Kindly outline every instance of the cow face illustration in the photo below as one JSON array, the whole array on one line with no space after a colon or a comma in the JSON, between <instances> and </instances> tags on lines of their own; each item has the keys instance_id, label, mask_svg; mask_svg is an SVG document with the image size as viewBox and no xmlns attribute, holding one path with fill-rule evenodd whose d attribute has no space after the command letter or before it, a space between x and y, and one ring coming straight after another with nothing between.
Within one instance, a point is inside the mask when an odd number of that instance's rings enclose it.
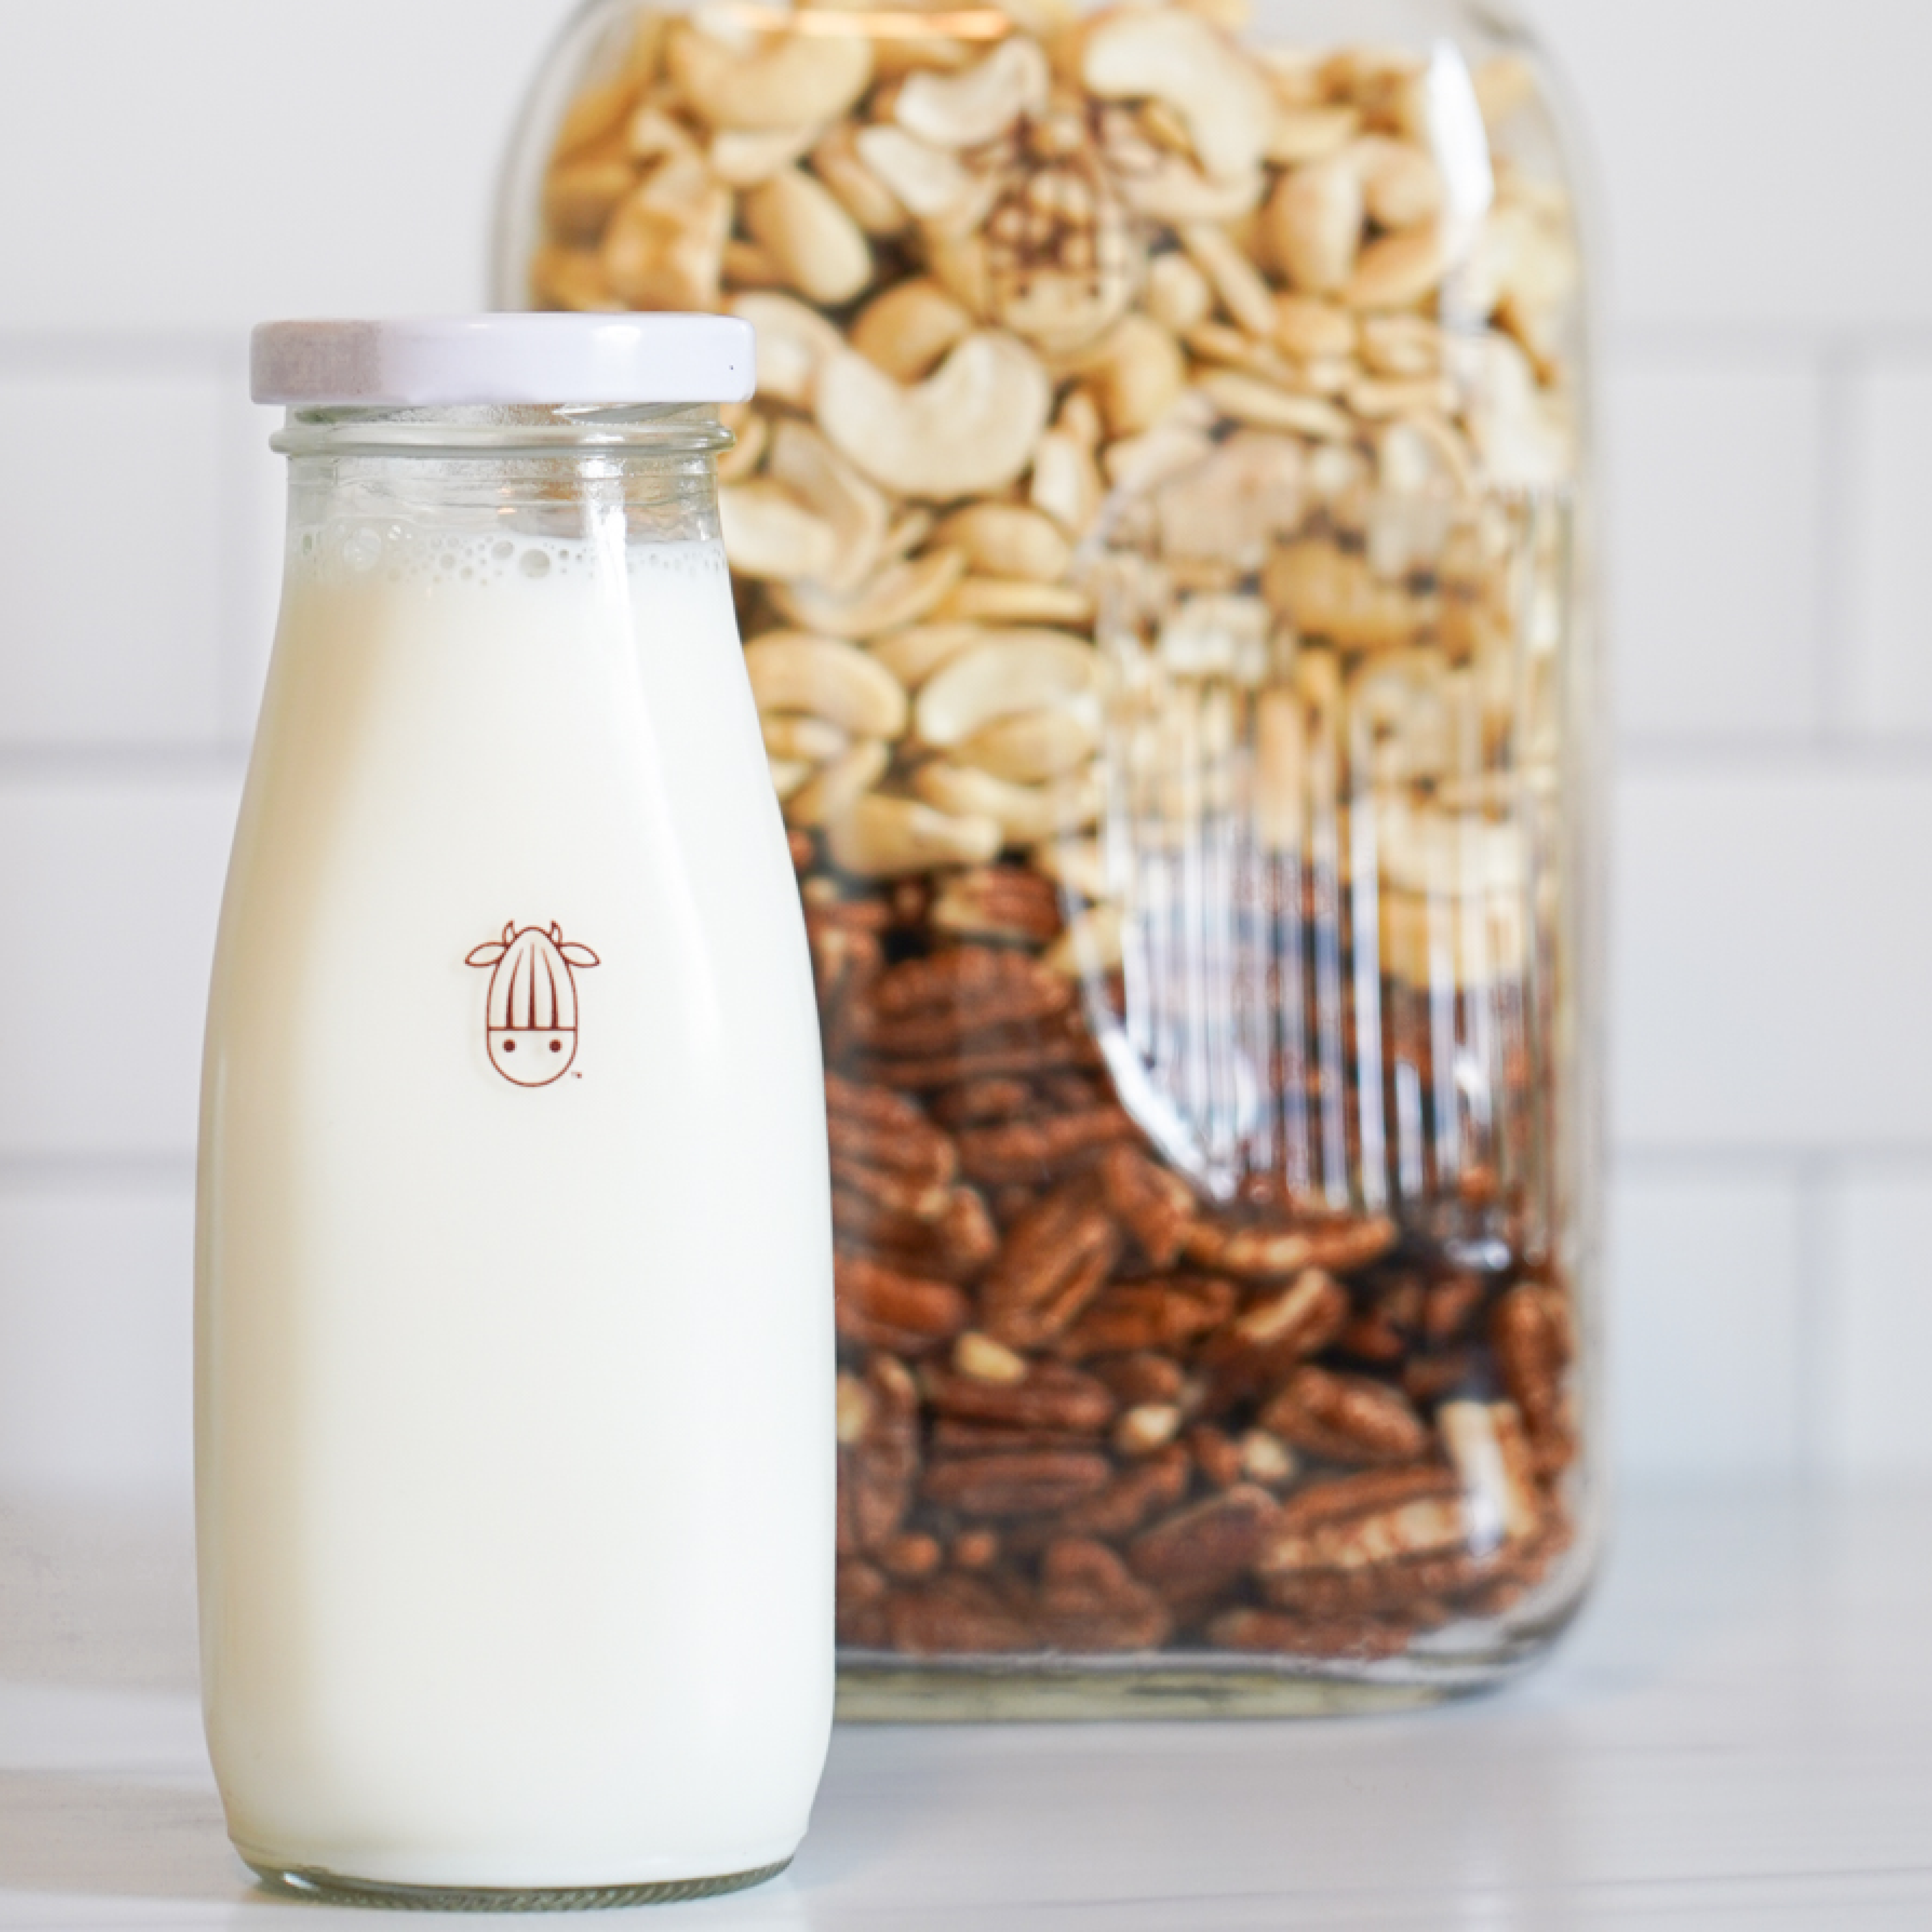
<instances>
[{"instance_id":1,"label":"cow face illustration","mask_svg":"<svg viewBox=\"0 0 1932 1932\"><path fill-rule=\"evenodd\" d=\"M466 964L493 969L486 1000L487 1048L490 1063L508 1082L527 1088L546 1086L561 1078L574 1062L578 1042L578 1006L573 970L597 967L599 957L587 946L564 940L560 926L517 928L513 920L504 926L500 940L475 948L466 957Z\"/></svg>"}]
</instances>

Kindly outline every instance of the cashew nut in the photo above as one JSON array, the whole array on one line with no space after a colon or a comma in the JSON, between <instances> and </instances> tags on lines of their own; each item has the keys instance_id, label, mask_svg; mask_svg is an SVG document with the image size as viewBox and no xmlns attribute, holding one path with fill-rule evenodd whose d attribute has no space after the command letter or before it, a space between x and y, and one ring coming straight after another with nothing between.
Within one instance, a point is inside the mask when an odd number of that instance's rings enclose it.
<instances>
[{"instance_id":1,"label":"cashew nut","mask_svg":"<svg viewBox=\"0 0 1932 1932\"><path fill-rule=\"evenodd\" d=\"M857 157L902 206L921 220L964 230L974 225L976 207L989 194L988 184L968 169L949 150L934 147L896 125L874 125L861 129L854 138Z\"/></svg>"},{"instance_id":2,"label":"cashew nut","mask_svg":"<svg viewBox=\"0 0 1932 1932\"><path fill-rule=\"evenodd\" d=\"M1094 905L1076 914L1042 958L1043 964L1070 979L1101 976L1118 969L1124 957L1124 921L1119 908L1112 905Z\"/></svg>"},{"instance_id":3,"label":"cashew nut","mask_svg":"<svg viewBox=\"0 0 1932 1932\"><path fill-rule=\"evenodd\" d=\"M731 220L731 196L728 190L711 180L701 161L667 161L616 208L605 233L601 253L604 272L614 293L634 308L714 310L718 305L724 248Z\"/></svg>"},{"instance_id":4,"label":"cashew nut","mask_svg":"<svg viewBox=\"0 0 1932 1932\"><path fill-rule=\"evenodd\" d=\"M1384 136L1369 136L1355 142L1347 152L1362 180L1368 214L1382 226L1392 230L1406 228L1436 217L1444 200L1442 176L1428 153L1410 142Z\"/></svg>"},{"instance_id":5,"label":"cashew nut","mask_svg":"<svg viewBox=\"0 0 1932 1932\"><path fill-rule=\"evenodd\" d=\"M776 632L760 638L746 648L745 659L753 692L760 712L805 712L827 722L856 736L889 740L898 737L905 729L908 707L905 690L884 666L850 643L833 638L795 632Z\"/></svg>"},{"instance_id":6,"label":"cashew nut","mask_svg":"<svg viewBox=\"0 0 1932 1932\"><path fill-rule=\"evenodd\" d=\"M1178 9L1120 13L1096 28L1085 41L1082 74L1090 91L1106 99L1152 98L1169 104L1184 124L1194 152L1208 174L1222 178L1241 175L1256 167L1266 152L1277 111L1268 83L1231 42L1197 14Z\"/></svg>"},{"instance_id":7,"label":"cashew nut","mask_svg":"<svg viewBox=\"0 0 1932 1932\"><path fill-rule=\"evenodd\" d=\"M810 124L796 128L754 130L722 130L713 136L706 154L712 173L729 186L742 188L758 185L800 160L818 138L820 129Z\"/></svg>"},{"instance_id":8,"label":"cashew nut","mask_svg":"<svg viewBox=\"0 0 1932 1932\"><path fill-rule=\"evenodd\" d=\"M850 344L897 382L908 384L924 380L945 355L973 331L974 321L968 312L934 280L918 278L898 283L872 300L855 320L850 333Z\"/></svg>"},{"instance_id":9,"label":"cashew nut","mask_svg":"<svg viewBox=\"0 0 1932 1932\"><path fill-rule=\"evenodd\" d=\"M824 720L804 714L772 712L760 716L761 732L767 753L774 759L806 763L814 766L842 755L850 746L849 734Z\"/></svg>"},{"instance_id":10,"label":"cashew nut","mask_svg":"<svg viewBox=\"0 0 1932 1932\"><path fill-rule=\"evenodd\" d=\"M1064 580L1071 562L1072 549L1052 520L1037 511L1010 503L980 502L958 511L943 521L934 532L936 541L964 548L974 570L988 575L1056 585Z\"/></svg>"},{"instance_id":11,"label":"cashew nut","mask_svg":"<svg viewBox=\"0 0 1932 1932\"><path fill-rule=\"evenodd\" d=\"M1097 838L1050 838L1028 854L1035 872L1079 898L1098 900L1107 898L1107 865Z\"/></svg>"},{"instance_id":12,"label":"cashew nut","mask_svg":"<svg viewBox=\"0 0 1932 1932\"><path fill-rule=\"evenodd\" d=\"M873 266L870 245L860 226L820 182L795 168L786 168L742 195L741 206L743 218L754 238L766 249L791 286L813 302L836 306L854 298L872 280Z\"/></svg>"},{"instance_id":13,"label":"cashew nut","mask_svg":"<svg viewBox=\"0 0 1932 1932\"><path fill-rule=\"evenodd\" d=\"M922 766L914 779L916 790L929 804L956 817L991 820L999 829L1000 844L1022 847L1092 826L1100 809L1102 787L1093 768L1052 785L1018 785L941 759Z\"/></svg>"},{"instance_id":14,"label":"cashew nut","mask_svg":"<svg viewBox=\"0 0 1932 1932\"><path fill-rule=\"evenodd\" d=\"M721 524L726 554L732 568L743 575L756 578L820 578L832 566L838 547L832 527L800 502L782 484L767 478L755 478L747 482L719 489L718 497Z\"/></svg>"},{"instance_id":15,"label":"cashew nut","mask_svg":"<svg viewBox=\"0 0 1932 1932\"><path fill-rule=\"evenodd\" d=\"M1343 295L1349 306L1359 309L1399 309L1409 308L1436 288L1452 264L1453 254L1447 231L1434 225L1425 225L1387 235L1365 249Z\"/></svg>"},{"instance_id":16,"label":"cashew nut","mask_svg":"<svg viewBox=\"0 0 1932 1932\"><path fill-rule=\"evenodd\" d=\"M790 824L808 829L830 824L874 788L885 773L891 760L889 746L878 740L861 740L820 770L817 776L785 801L785 818Z\"/></svg>"},{"instance_id":17,"label":"cashew nut","mask_svg":"<svg viewBox=\"0 0 1932 1932\"><path fill-rule=\"evenodd\" d=\"M878 635L869 641L868 649L910 691L917 691L930 677L950 662L986 640L988 634L982 626L970 622L914 624Z\"/></svg>"},{"instance_id":18,"label":"cashew nut","mask_svg":"<svg viewBox=\"0 0 1932 1932\"><path fill-rule=\"evenodd\" d=\"M1259 166L1225 177L1208 175L1179 156L1163 154L1156 156L1146 170L1124 177L1120 190L1130 206L1150 220L1176 227L1200 222L1237 223L1250 214L1261 202L1267 178Z\"/></svg>"},{"instance_id":19,"label":"cashew nut","mask_svg":"<svg viewBox=\"0 0 1932 1932\"><path fill-rule=\"evenodd\" d=\"M556 169L544 186L544 217L554 237L570 244L595 242L600 236L615 206L637 184L638 171L626 159L588 159Z\"/></svg>"},{"instance_id":20,"label":"cashew nut","mask_svg":"<svg viewBox=\"0 0 1932 1932\"><path fill-rule=\"evenodd\" d=\"M530 276L532 298L540 306L580 312L620 310L623 304L612 293L608 285L600 254L597 250L573 248L545 242L533 253Z\"/></svg>"},{"instance_id":21,"label":"cashew nut","mask_svg":"<svg viewBox=\"0 0 1932 1932\"><path fill-rule=\"evenodd\" d=\"M833 862L844 871L862 878L886 878L914 875L944 866L988 863L998 855L1002 841L998 822L983 816L952 816L910 800L872 793L860 800L828 825L828 842Z\"/></svg>"},{"instance_id":22,"label":"cashew nut","mask_svg":"<svg viewBox=\"0 0 1932 1932\"><path fill-rule=\"evenodd\" d=\"M789 417L780 422L772 440L768 474L787 488L829 528L835 541L833 554L820 569L788 573L814 578L834 592L852 592L872 573L884 553L891 510L885 497L832 448L817 429Z\"/></svg>"},{"instance_id":23,"label":"cashew nut","mask_svg":"<svg viewBox=\"0 0 1932 1932\"><path fill-rule=\"evenodd\" d=\"M806 582L772 584L771 597L786 616L802 628L844 638L865 638L916 622L931 611L958 581L965 567L964 555L956 550L942 549L929 551L913 561L892 561L848 595Z\"/></svg>"},{"instance_id":24,"label":"cashew nut","mask_svg":"<svg viewBox=\"0 0 1932 1932\"><path fill-rule=\"evenodd\" d=\"M1321 106L1283 108L1275 118L1266 152L1266 158L1277 166L1294 166L1325 158L1344 148L1360 126L1360 111L1351 106Z\"/></svg>"},{"instance_id":25,"label":"cashew nut","mask_svg":"<svg viewBox=\"0 0 1932 1932\"><path fill-rule=\"evenodd\" d=\"M1052 408L1052 386L1036 356L1016 338L996 332L981 331L959 343L935 374L917 387L902 388L863 356L848 350L828 360L818 385L817 418L830 440L878 484L903 496L946 502L966 495L996 494L1017 479L1031 460Z\"/></svg>"},{"instance_id":26,"label":"cashew nut","mask_svg":"<svg viewBox=\"0 0 1932 1932\"><path fill-rule=\"evenodd\" d=\"M1029 493L1030 502L1052 518L1070 537L1081 538L1090 530L1106 493L1090 442L1058 428L1040 436L1034 456Z\"/></svg>"},{"instance_id":27,"label":"cashew nut","mask_svg":"<svg viewBox=\"0 0 1932 1932\"><path fill-rule=\"evenodd\" d=\"M758 394L800 409L810 409L814 399L820 370L829 358L843 351L844 344L837 329L820 314L793 298L779 293L755 291L738 295L730 304L733 314L752 325L755 332Z\"/></svg>"},{"instance_id":28,"label":"cashew nut","mask_svg":"<svg viewBox=\"0 0 1932 1932\"><path fill-rule=\"evenodd\" d=\"M1145 314L1132 314L1124 317L1099 342L1070 362L1070 372L1089 376L1111 440L1142 433L1164 416L1182 392L1186 378L1185 362L1174 339L1161 324Z\"/></svg>"},{"instance_id":29,"label":"cashew nut","mask_svg":"<svg viewBox=\"0 0 1932 1932\"><path fill-rule=\"evenodd\" d=\"M1347 442L1354 440L1354 424L1346 412L1317 398L1290 393L1262 380L1232 370L1215 370L1203 374L1198 386L1225 413L1235 421L1258 428L1292 431L1319 440Z\"/></svg>"},{"instance_id":30,"label":"cashew nut","mask_svg":"<svg viewBox=\"0 0 1932 1932\"><path fill-rule=\"evenodd\" d=\"M1184 254L1167 250L1154 256L1150 262L1142 300L1148 315L1174 335L1181 335L1208 317L1213 308L1214 294L1204 278Z\"/></svg>"},{"instance_id":31,"label":"cashew nut","mask_svg":"<svg viewBox=\"0 0 1932 1932\"><path fill-rule=\"evenodd\" d=\"M766 762L776 796L782 803L789 800L812 779L815 767L808 762L770 757Z\"/></svg>"},{"instance_id":32,"label":"cashew nut","mask_svg":"<svg viewBox=\"0 0 1932 1932\"><path fill-rule=\"evenodd\" d=\"M1283 296L1277 301L1274 339L1276 346L1290 356L1307 360L1348 358L1354 352L1357 344L1356 322L1348 310L1334 303L1300 296Z\"/></svg>"},{"instance_id":33,"label":"cashew nut","mask_svg":"<svg viewBox=\"0 0 1932 1932\"><path fill-rule=\"evenodd\" d=\"M899 126L934 146L956 149L977 147L999 137L1023 116L1037 118L1046 106L1050 80L1048 60L1037 42L1013 38L1002 44L976 64L951 76L921 71L909 76L899 93L894 113Z\"/></svg>"},{"instance_id":34,"label":"cashew nut","mask_svg":"<svg viewBox=\"0 0 1932 1932\"><path fill-rule=\"evenodd\" d=\"M1312 295L1336 294L1348 286L1360 248L1367 207L1361 172L1348 154L1342 154L1284 175L1268 202L1262 218L1264 237L1278 267L1298 288Z\"/></svg>"},{"instance_id":35,"label":"cashew nut","mask_svg":"<svg viewBox=\"0 0 1932 1932\"><path fill-rule=\"evenodd\" d=\"M910 224L909 212L858 157L856 129L849 123L842 123L812 152L811 167L862 229L874 238L886 238L901 234Z\"/></svg>"},{"instance_id":36,"label":"cashew nut","mask_svg":"<svg viewBox=\"0 0 1932 1932\"><path fill-rule=\"evenodd\" d=\"M680 22L673 26L665 47L668 68L689 106L713 129L770 129L829 122L846 112L857 100L872 77L872 44L864 35L777 34L747 47L709 32L703 24Z\"/></svg>"},{"instance_id":37,"label":"cashew nut","mask_svg":"<svg viewBox=\"0 0 1932 1932\"><path fill-rule=\"evenodd\" d=\"M1000 633L962 656L932 676L920 691L914 714L918 736L925 744L941 748L957 746L1000 719L1089 697L1100 688L1100 661L1093 648L1060 632L1022 630Z\"/></svg>"},{"instance_id":38,"label":"cashew nut","mask_svg":"<svg viewBox=\"0 0 1932 1932\"><path fill-rule=\"evenodd\" d=\"M1228 314L1249 334L1264 340L1272 334L1277 320L1275 296L1262 275L1222 226L1191 224L1181 231L1180 238L1190 255L1208 278Z\"/></svg>"},{"instance_id":39,"label":"cashew nut","mask_svg":"<svg viewBox=\"0 0 1932 1932\"><path fill-rule=\"evenodd\" d=\"M1092 758L1099 743L1099 722L1096 707L1064 705L1001 719L974 734L956 748L957 761L1013 783L1032 784L1057 779L1084 766Z\"/></svg>"},{"instance_id":40,"label":"cashew nut","mask_svg":"<svg viewBox=\"0 0 1932 1932\"><path fill-rule=\"evenodd\" d=\"M932 610L937 620L971 622L1006 626L1084 625L1092 621L1094 602L1088 592L1072 586L986 577L964 578Z\"/></svg>"}]
</instances>

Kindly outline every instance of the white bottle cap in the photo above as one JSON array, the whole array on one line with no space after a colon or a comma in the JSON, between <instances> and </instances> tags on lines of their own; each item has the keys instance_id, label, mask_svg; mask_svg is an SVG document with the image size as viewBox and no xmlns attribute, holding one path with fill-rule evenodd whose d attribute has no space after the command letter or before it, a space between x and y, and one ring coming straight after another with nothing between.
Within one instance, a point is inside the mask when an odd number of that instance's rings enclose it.
<instances>
[{"instance_id":1,"label":"white bottle cap","mask_svg":"<svg viewBox=\"0 0 1932 1932\"><path fill-rule=\"evenodd\" d=\"M302 407L368 406L403 407L501 404L610 405L736 402L749 399L755 388L754 335L749 324L732 317L689 314L604 314L519 313L376 321L284 321L258 326L252 336L251 392L255 401Z\"/></svg>"}]
</instances>

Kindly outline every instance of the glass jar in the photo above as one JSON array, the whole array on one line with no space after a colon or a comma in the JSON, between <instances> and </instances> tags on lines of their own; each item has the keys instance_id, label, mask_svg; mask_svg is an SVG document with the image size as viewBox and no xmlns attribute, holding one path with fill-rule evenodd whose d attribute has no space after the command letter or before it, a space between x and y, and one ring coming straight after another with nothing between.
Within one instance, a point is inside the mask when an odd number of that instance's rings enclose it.
<instances>
[{"instance_id":1,"label":"glass jar","mask_svg":"<svg viewBox=\"0 0 1932 1932\"><path fill-rule=\"evenodd\" d=\"M718 320L543 317L274 326L256 334L256 399L289 404L290 512L282 612L225 895L207 1028L198 1228L197 1488L204 1698L210 1750L235 1844L272 1886L387 1903L478 1908L629 1902L732 1889L780 1869L802 1837L828 1742L832 1703L834 1375L829 1191L817 1022L803 928L734 623L716 512L716 410L680 400L750 393L749 333ZM759 1213L741 1211L745 1174L760 1176Z\"/></svg>"},{"instance_id":2,"label":"glass jar","mask_svg":"<svg viewBox=\"0 0 1932 1932\"><path fill-rule=\"evenodd\" d=\"M1588 591L1582 269L1560 134L1536 53L1496 8L1450 0L1214 0L1083 11L1048 0L959 9L710 6L690 14L596 0L568 28L536 91L506 177L496 293L507 306L726 308L758 327L763 381L724 470L724 525L774 781L793 831L826 1037L841 1336L840 1709L854 1716L1318 1709L1428 1697L1495 1681L1544 1652L1580 1601L1598 1543L1594 646Z\"/></svg>"}]
</instances>

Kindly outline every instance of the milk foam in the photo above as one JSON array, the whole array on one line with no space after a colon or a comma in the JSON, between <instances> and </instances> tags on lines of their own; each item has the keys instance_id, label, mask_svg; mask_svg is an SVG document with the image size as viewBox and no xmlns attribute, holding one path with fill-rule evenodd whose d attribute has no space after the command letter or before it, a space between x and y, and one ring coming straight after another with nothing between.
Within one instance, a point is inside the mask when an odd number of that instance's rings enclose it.
<instances>
[{"instance_id":1,"label":"milk foam","mask_svg":"<svg viewBox=\"0 0 1932 1932\"><path fill-rule=\"evenodd\" d=\"M406 1883L516 1887L608 1886L733 1873L784 1859L801 1836L826 1750L831 1706L832 1390L829 1207L818 1036L796 891L769 781L718 545L446 536L374 520L298 531L223 916L205 1073L200 1280L199 1486L207 1729L233 1837L256 1862ZM553 1084L520 1086L490 1063L486 956L508 931L553 928L597 962L575 970L574 1058Z\"/></svg>"}]
</instances>

